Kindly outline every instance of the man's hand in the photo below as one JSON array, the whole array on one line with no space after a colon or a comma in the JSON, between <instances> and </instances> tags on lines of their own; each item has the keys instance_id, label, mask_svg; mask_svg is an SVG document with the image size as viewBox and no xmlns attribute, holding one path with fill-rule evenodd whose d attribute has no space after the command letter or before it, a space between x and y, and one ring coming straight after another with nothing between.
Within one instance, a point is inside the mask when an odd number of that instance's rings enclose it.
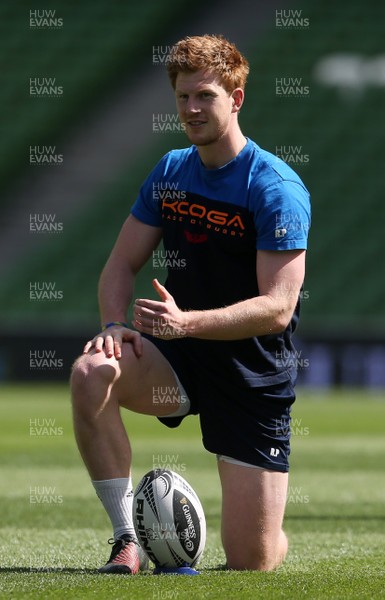
<instances>
[{"instance_id":1,"label":"man's hand","mask_svg":"<svg viewBox=\"0 0 385 600\"><path fill-rule=\"evenodd\" d=\"M83 353L86 354L94 347L96 353L104 351L107 357L110 358L115 357L118 361L121 357L122 353L122 345L124 341L132 344L136 355L139 359L142 354L142 341L140 333L137 332L122 326L112 326L96 335L92 340L88 341L84 348Z\"/></svg>"},{"instance_id":2,"label":"man's hand","mask_svg":"<svg viewBox=\"0 0 385 600\"><path fill-rule=\"evenodd\" d=\"M162 301L155 301L147 299L136 299L134 306L134 317L132 323L137 330L143 333L146 333L158 338L169 340L182 337L186 335L186 313L178 308L172 296L163 285L160 284L156 278L152 283L154 288L160 297Z\"/></svg>"}]
</instances>

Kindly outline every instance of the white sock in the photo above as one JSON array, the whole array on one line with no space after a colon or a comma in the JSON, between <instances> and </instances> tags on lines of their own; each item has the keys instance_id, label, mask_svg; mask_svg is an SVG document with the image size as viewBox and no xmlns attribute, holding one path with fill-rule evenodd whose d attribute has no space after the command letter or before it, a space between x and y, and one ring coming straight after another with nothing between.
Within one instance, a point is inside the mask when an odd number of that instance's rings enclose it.
<instances>
[{"instance_id":1,"label":"white sock","mask_svg":"<svg viewBox=\"0 0 385 600\"><path fill-rule=\"evenodd\" d=\"M104 480L91 481L94 487L98 496L102 503L112 523L114 539L115 541L124 534L128 534L136 536L132 518L133 496L132 480L130 476L129 478L120 478Z\"/></svg>"}]
</instances>

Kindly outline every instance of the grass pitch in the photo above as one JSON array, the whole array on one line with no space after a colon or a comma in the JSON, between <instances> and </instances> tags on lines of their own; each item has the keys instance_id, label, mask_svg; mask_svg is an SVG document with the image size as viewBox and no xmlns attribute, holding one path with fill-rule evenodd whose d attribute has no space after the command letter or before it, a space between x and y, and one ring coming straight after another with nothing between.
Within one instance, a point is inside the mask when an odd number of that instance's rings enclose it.
<instances>
[{"instance_id":1,"label":"grass pitch","mask_svg":"<svg viewBox=\"0 0 385 600\"><path fill-rule=\"evenodd\" d=\"M134 486L145 472L156 466L165 466L177 471L189 481L199 494L206 513L208 532L206 548L199 567L202 574L198 577L152 576L150 572L133 577L98 575L95 569L108 559L110 548L106 543L111 534L108 519L95 495L75 446L72 429L68 387L61 385L28 385L0 387L0 598L9 600L22 598L49 599L115 599L124 597L135 599L222 599L228 597L239 599L370 599L385 598L385 480L384 469L385 439L384 435L385 405L383 395L348 391L322 395L299 390L294 411L290 484L285 526L291 544L286 563L273 573L223 571L224 556L220 541L220 489L214 457L202 449L197 418L191 417L176 431L167 430L153 418L123 412L134 450Z\"/></svg>"}]
</instances>

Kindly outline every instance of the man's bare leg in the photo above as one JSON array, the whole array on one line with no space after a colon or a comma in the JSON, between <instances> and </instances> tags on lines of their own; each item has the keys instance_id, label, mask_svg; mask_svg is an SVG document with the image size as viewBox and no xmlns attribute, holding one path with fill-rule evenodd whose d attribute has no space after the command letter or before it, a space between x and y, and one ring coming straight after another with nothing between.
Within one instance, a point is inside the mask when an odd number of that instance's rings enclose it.
<instances>
[{"instance_id":1,"label":"man's bare leg","mask_svg":"<svg viewBox=\"0 0 385 600\"><path fill-rule=\"evenodd\" d=\"M168 362L153 344L143 339L143 355L138 359L130 343L124 343L122 349L122 357L119 361L114 358L107 358L103 352L86 354L80 357L74 364L71 381L75 435L81 455L92 479L105 479L128 476L131 463L131 449L127 435L120 413L120 406L139 413L157 416L163 416L174 413L179 406L176 398L174 403L160 404L154 402L154 388L161 387L175 390L178 385L173 371Z\"/></svg>"},{"instance_id":2,"label":"man's bare leg","mask_svg":"<svg viewBox=\"0 0 385 600\"><path fill-rule=\"evenodd\" d=\"M219 460L218 466L222 487L222 539L229 569L272 570L281 564L286 555L288 547L287 538L282 528L286 500L288 481L288 474L250 467L246 467Z\"/></svg>"},{"instance_id":3,"label":"man's bare leg","mask_svg":"<svg viewBox=\"0 0 385 600\"><path fill-rule=\"evenodd\" d=\"M154 388L160 387L175 390L178 384L173 371L168 362L152 343L144 339L142 354L139 359L130 343L123 343L121 360L106 357L105 353L92 351L82 356L75 362L71 378L73 406L74 430L80 453L91 477L93 485L109 516L114 530L114 544L109 561L99 571L105 573L122 573L135 574L141 568L146 567L146 561L136 539L132 516L133 487L131 477L131 462L132 456L130 444L120 413L121 407L143 414L162 416L175 413L179 406L177 394L174 403L160 404L154 402Z\"/></svg>"}]
</instances>

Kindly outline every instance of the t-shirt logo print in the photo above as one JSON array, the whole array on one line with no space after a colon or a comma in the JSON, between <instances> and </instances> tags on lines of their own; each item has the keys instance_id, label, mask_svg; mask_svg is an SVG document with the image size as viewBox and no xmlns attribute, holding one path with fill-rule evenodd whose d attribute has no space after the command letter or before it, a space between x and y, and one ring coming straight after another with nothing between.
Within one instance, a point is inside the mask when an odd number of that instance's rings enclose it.
<instances>
[{"instance_id":1,"label":"t-shirt logo print","mask_svg":"<svg viewBox=\"0 0 385 600\"><path fill-rule=\"evenodd\" d=\"M197 233L193 233L187 230L184 230L184 234L188 242L191 243L195 244L202 243L206 242L208 238L208 234Z\"/></svg>"},{"instance_id":2,"label":"t-shirt logo print","mask_svg":"<svg viewBox=\"0 0 385 600\"><path fill-rule=\"evenodd\" d=\"M208 200L202 201L197 200L191 202L187 199L181 200L175 199L171 200L163 199L162 206L163 219L167 221L182 222L193 225L198 225L203 228L221 234L241 237L244 235L245 227L241 214L239 212L231 214L228 210L224 211L212 207L213 203ZM194 233L194 239L190 238L186 235L188 241L194 243L205 241L207 237L196 238ZM227 206L231 211L231 205Z\"/></svg>"}]
</instances>

